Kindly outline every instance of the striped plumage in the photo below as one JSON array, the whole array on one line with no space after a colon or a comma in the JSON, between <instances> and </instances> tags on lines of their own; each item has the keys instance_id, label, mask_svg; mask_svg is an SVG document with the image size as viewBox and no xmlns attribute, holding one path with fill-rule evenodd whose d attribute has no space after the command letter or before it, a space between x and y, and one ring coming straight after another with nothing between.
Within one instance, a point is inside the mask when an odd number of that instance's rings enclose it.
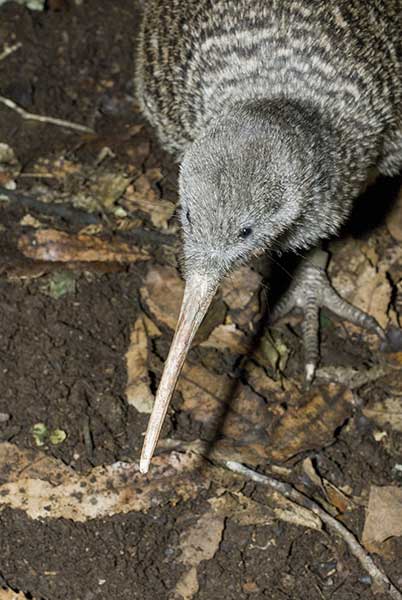
<instances>
[{"instance_id":1,"label":"striped plumage","mask_svg":"<svg viewBox=\"0 0 402 600\"><path fill-rule=\"evenodd\" d=\"M372 169L388 175L395 175L402 168L402 0L228 0L147 0L145 8L138 50L136 79L138 95L144 114L153 126L163 146L181 160L194 141L203 137L211 125L219 125L235 107L257 99L290 107L299 105L318 114L303 126L308 131L317 129L317 139L305 139L305 146L319 146L317 161L323 161L321 154L328 155L328 164L317 165L315 172L328 173L328 181L318 181L303 195L314 196L317 211L326 201L332 205L310 215L303 234L288 240L287 246L300 247L311 245L337 230L349 213L353 199L359 193ZM311 229L311 221L322 219L318 230ZM261 164L261 169L269 169L270 165ZM297 140L303 146L303 134ZM309 155L310 163L316 159Z\"/></svg>"},{"instance_id":2,"label":"striped plumage","mask_svg":"<svg viewBox=\"0 0 402 600\"><path fill-rule=\"evenodd\" d=\"M354 198L359 194L373 170L388 175L396 175L402 166L402 0L146 0L139 43L136 82L141 107L162 143L180 162L180 197L186 291L176 333L167 359L144 444L141 469L146 471L187 349L221 278L239 263L264 250L304 249L335 233L349 215ZM304 284L284 298L286 310L297 304L305 308L304 333L307 381L313 378L318 358L317 323L322 302L339 316L367 326L382 336L382 330L374 321L339 299L313 265L306 265Z\"/></svg>"},{"instance_id":3,"label":"striped plumage","mask_svg":"<svg viewBox=\"0 0 402 600\"><path fill-rule=\"evenodd\" d=\"M353 139L382 137L386 145L382 152L381 143L374 143L377 152L383 159L381 170L392 175L401 167L402 95L401 57L402 35L402 5L400 0L245 0L149 0L146 5L139 47L137 75L138 93L144 112L166 148L180 155L188 143L200 134L208 121L238 99L284 97L295 100L308 100L318 105L336 121L342 121ZM397 138L399 145L397 156L390 158L389 153Z\"/></svg>"}]
</instances>

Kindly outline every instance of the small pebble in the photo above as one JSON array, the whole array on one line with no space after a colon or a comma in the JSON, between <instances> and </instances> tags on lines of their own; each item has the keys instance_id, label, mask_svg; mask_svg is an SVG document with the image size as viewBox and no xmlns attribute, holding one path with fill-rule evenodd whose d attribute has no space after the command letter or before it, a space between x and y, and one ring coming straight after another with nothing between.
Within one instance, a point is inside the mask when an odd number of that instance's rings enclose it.
<instances>
[{"instance_id":1,"label":"small pebble","mask_svg":"<svg viewBox=\"0 0 402 600\"><path fill-rule=\"evenodd\" d=\"M4 423L10 420L11 416L10 414L6 413L0 412L0 423Z\"/></svg>"}]
</instances>

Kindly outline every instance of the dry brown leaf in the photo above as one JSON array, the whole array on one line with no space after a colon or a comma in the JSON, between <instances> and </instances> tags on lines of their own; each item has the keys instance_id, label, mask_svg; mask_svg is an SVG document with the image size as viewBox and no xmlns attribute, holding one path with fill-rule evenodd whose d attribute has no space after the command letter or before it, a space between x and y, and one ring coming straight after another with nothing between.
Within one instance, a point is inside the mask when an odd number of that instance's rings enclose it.
<instances>
[{"instance_id":1,"label":"dry brown leaf","mask_svg":"<svg viewBox=\"0 0 402 600\"><path fill-rule=\"evenodd\" d=\"M131 332L130 339L130 344L126 356L127 379L126 394L128 404L135 407L141 413L151 414L154 402L154 396L151 391L150 387L148 346L147 329L142 314L137 319Z\"/></svg>"},{"instance_id":2,"label":"dry brown leaf","mask_svg":"<svg viewBox=\"0 0 402 600\"><path fill-rule=\"evenodd\" d=\"M346 421L353 409L353 395L349 390L331 383L328 387L322 387L308 398L307 402L303 406L289 408L285 414L274 429L270 439L271 455L274 460L284 461L304 451L323 448L333 441L334 431Z\"/></svg>"},{"instance_id":3,"label":"dry brown leaf","mask_svg":"<svg viewBox=\"0 0 402 600\"><path fill-rule=\"evenodd\" d=\"M316 530L321 530L322 524L321 519L309 510L291 501L273 490L266 490L265 500L266 504L261 504L249 498L240 492L236 492L226 493L219 497L210 499L208 501L215 512L222 515L226 518L230 518L240 525L246 526L253 525L264 525L275 523L278 519L296 525Z\"/></svg>"},{"instance_id":4,"label":"dry brown leaf","mask_svg":"<svg viewBox=\"0 0 402 600\"><path fill-rule=\"evenodd\" d=\"M381 261L377 255L373 247L362 241L347 240L335 255L331 266L332 282L338 293L354 305L376 318L382 327L386 327L389 320L388 311L392 295L392 288L387 276L388 265L386 261ZM339 268L338 273L332 273Z\"/></svg>"},{"instance_id":5,"label":"dry brown leaf","mask_svg":"<svg viewBox=\"0 0 402 600\"><path fill-rule=\"evenodd\" d=\"M400 397L390 397L370 404L363 409L363 414L371 420L381 427L389 426L396 431L402 432L402 405Z\"/></svg>"},{"instance_id":6,"label":"dry brown leaf","mask_svg":"<svg viewBox=\"0 0 402 600\"><path fill-rule=\"evenodd\" d=\"M253 331L253 322L261 310L259 299L259 295L261 284L261 276L250 268L246 266L242 266L230 275L223 283L221 288L223 300L228 306L231 312L231 318L239 327Z\"/></svg>"},{"instance_id":7,"label":"dry brown leaf","mask_svg":"<svg viewBox=\"0 0 402 600\"><path fill-rule=\"evenodd\" d=\"M232 324L223 324L216 327L207 339L199 345L202 347L214 348L223 351L227 350L234 354L245 354L248 350L250 346L250 342L244 334L237 327L234 323Z\"/></svg>"},{"instance_id":8,"label":"dry brown leaf","mask_svg":"<svg viewBox=\"0 0 402 600\"><path fill-rule=\"evenodd\" d=\"M184 284L177 271L171 267L161 267L156 265L149 270L145 280L145 285L140 289L141 298L155 321L174 330L176 326L184 290Z\"/></svg>"},{"instance_id":9,"label":"dry brown leaf","mask_svg":"<svg viewBox=\"0 0 402 600\"><path fill-rule=\"evenodd\" d=\"M130 183L130 179L125 174L113 173L104 173L102 174L98 174L95 180L90 187L90 195L96 197L98 203L107 211L112 211L117 200L123 195Z\"/></svg>"},{"instance_id":10,"label":"dry brown leaf","mask_svg":"<svg viewBox=\"0 0 402 600\"><path fill-rule=\"evenodd\" d=\"M304 471L317 488L321 490L322 496L328 500L331 505L326 507L328 511L332 513L331 506L335 507L338 514L339 513L343 513L351 507L352 503L350 499L338 488L333 484L318 474L312 462L311 458L306 458L303 462L302 466Z\"/></svg>"},{"instance_id":11,"label":"dry brown leaf","mask_svg":"<svg viewBox=\"0 0 402 600\"><path fill-rule=\"evenodd\" d=\"M293 524L319 530L321 529L321 520L310 511L293 503L275 492L269 491L266 496L273 506L264 505L256 502L239 492L225 494L208 500L212 510L200 517L195 525L182 534L180 545L182 553L180 559L182 563L191 567L183 575L176 586L174 599L180 600L191 600L199 589L197 573L197 568L201 561L213 559L222 538L224 520L228 518L243 526L272 524L279 518Z\"/></svg>"},{"instance_id":12,"label":"dry brown leaf","mask_svg":"<svg viewBox=\"0 0 402 600\"><path fill-rule=\"evenodd\" d=\"M187 571L182 575L177 584L175 590L175 598L183 600L191 600L197 592L199 587L197 573L197 568L202 561L212 559L218 550L222 537L224 522L224 517L210 512L201 516L191 528L183 532L181 536L180 545L181 555L179 559L181 563L188 567Z\"/></svg>"},{"instance_id":13,"label":"dry brown leaf","mask_svg":"<svg viewBox=\"0 0 402 600\"><path fill-rule=\"evenodd\" d=\"M153 319L158 323L174 330L176 326L182 300L184 289L184 283L175 268L166 266L163 267L156 265L149 270L145 280L145 284L140 291L142 301ZM213 302L197 334L193 345L197 345L199 342L204 340L216 326L222 322L225 316L225 307L223 303L218 301Z\"/></svg>"},{"instance_id":14,"label":"dry brown leaf","mask_svg":"<svg viewBox=\"0 0 402 600\"><path fill-rule=\"evenodd\" d=\"M242 309L251 301L260 288L261 280L260 275L247 266L242 266L232 273L222 284L222 293L224 301L226 302L231 310Z\"/></svg>"},{"instance_id":15,"label":"dry brown leaf","mask_svg":"<svg viewBox=\"0 0 402 600\"><path fill-rule=\"evenodd\" d=\"M337 487L333 484L325 479L323 479L323 484L328 501L337 509L339 513L343 513L351 509L353 505L352 500Z\"/></svg>"},{"instance_id":16,"label":"dry brown leaf","mask_svg":"<svg viewBox=\"0 0 402 600\"><path fill-rule=\"evenodd\" d=\"M4 143L0 143L0 185L10 189L15 188L15 184L14 180L19 174L21 170L21 166L15 155L14 151L11 147Z\"/></svg>"},{"instance_id":17,"label":"dry brown leaf","mask_svg":"<svg viewBox=\"0 0 402 600\"><path fill-rule=\"evenodd\" d=\"M282 404L286 399L287 393L291 394L293 398L298 397L300 393L295 383L290 380L275 380L268 376L263 368L252 362L248 362L245 368L247 375L247 380L252 389L261 396L270 404L270 408L277 414L282 414L284 410Z\"/></svg>"},{"instance_id":18,"label":"dry brown leaf","mask_svg":"<svg viewBox=\"0 0 402 600\"><path fill-rule=\"evenodd\" d=\"M364 546L370 551L380 551L380 545L391 537L402 537L402 488L393 486L387 486L381 487L375 486L371 486L369 499L362 539Z\"/></svg>"},{"instance_id":19,"label":"dry brown leaf","mask_svg":"<svg viewBox=\"0 0 402 600\"><path fill-rule=\"evenodd\" d=\"M28 213L24 215L20 221L20 225L24 227L32 227L36 229L42 227L43 225L40 221Z\"/></svg>"},{"instance_id":20,"label":"dry brown leaf","mask_svg":"<svg viewBox=\"0 0 402 600\"><path fill-rule=\"evenodd\" d=\"M247 426L263 426L268 416L265 403L260 396L254 393L251 389L226 375L219 375L212 373L200 365L188 364L184 367L178 388L183 397L182 409L191 412L194 419L203 422L213 421L219 418L224 411L228 412L224 425L224 432L231 437L237 438L236 427L231 428L230 411L233 417L240 417Z\"/></svg>"},{"instance_id":21,"label":"dry brown leaf","mask_svg":"<svg viewBox=\"0 0 402 600\"><path fill-rule=\"evenodd\" d=\"M163 229L168 229L168 222L172 217L176 209L175 204L160 198L158 193L154 189L155 183L159 183L163 177L160 169L154 168L141 175L127 188L123 204L127 210L139 210L147 214L155 227Z\"/></svg>"},{"instance_id":22,"label":"dry brown leaf","mask_svg":"<svg viewBox=\"0 0 402 600\"><path fill-rule=\"evenodd\" d=\"M12 444L2 443L0 450L0 510L8 507L24 511L31 519L64 518L80 522L135 511L146 511L152 507L168 503L174 504L196 497L200 489L209 487L209 482L203 478L197 468L202 460L193 453L172 453L154 458L151 474L147 478L139 472L138 465L119 462L106 466L95 467L86 474L78 474L58 460L49 458L39 451L20 450Z\"/></svg>"},{"instance_id":23,"label":"dry brown leaf","mask_svg":"<svg viewBox=\"0 0 402 600\"><path fill-rule=\"evenodd\" d=\"M130 245L124 242L113 240L109 241L89 235L76 235L52 229L44 229L31 233L22 235L18 242L19 249L25 256L37 260L55 262L109 262L128 263L149 260L150 256L144 249Z\"/></svg>"},{"instance_id":24,"label":"dry brown leaf","mask_svg":"<svg viewBox=\"0 0 402 600\"><path fill-rule=\"evenodd\" d=\"M32 169L33 173L40 175L44 173L49 175L56 179L63 180L79 173L82 171L82 165L78 162L73 162L62 156L52 159L40 157Z\"/></svg>"},{"instance_id":25,"label":"dry brown leaf","mask_svg":"<svg viewBox=\"0 0 402 600\"><path fill-rule=\"evenodd\" d=\"M0 600L27 600L27 596L25 594L21 592L17 593L11 590L4 590L0 589Z\"/></svg>"}]
</instances>

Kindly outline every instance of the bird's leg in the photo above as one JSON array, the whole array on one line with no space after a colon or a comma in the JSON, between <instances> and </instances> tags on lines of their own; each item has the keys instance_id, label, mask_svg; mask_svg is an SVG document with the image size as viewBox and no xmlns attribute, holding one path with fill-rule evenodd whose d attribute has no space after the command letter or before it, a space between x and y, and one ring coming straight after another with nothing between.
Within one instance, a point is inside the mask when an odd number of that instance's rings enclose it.
<instances>
[{"instance_id":1,"label":"bird's leg","mask_svg":"<svg viewBox=\"0 0 402 600\"><path fill-rule=\"evenodd\" d=\"M310 253L308 258L296 272L294 280L289 289L275 307L271 315L270 321L274 322L287 314L295 308L301 309L304 314L302 327L305 352L305 374L307 383L311 383L316 370L319 358L319 313L323 306L339 317L374 332L384 341L385 334L382 328L374 318L341 298L331 285L326 270L328 259L328 254L320 249L316 249Z\"/></svg>"}]
</instances>

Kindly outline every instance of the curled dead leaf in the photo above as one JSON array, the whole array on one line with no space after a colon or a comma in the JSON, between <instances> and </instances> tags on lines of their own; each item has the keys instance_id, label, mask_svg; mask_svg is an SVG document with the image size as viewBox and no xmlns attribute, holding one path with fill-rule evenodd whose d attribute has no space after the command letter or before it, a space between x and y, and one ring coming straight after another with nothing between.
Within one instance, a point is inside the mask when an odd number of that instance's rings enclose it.
<instances>
[{"instance_id":1,"label":"curled dead leaf","mask_svg":"<svg viewBox=\"0 0 402 600\"><path fill-rule=\"evenodd\" d=\"M113 240L108 241L94 236L82 234L75 235L52 229L41 230L22 235L18 242L18 247L23 254L31 259L54 262L118 262L128 263L149 260L150 256L144 249L130 245L124 242Z\"/></svg>"}]
</instances>

